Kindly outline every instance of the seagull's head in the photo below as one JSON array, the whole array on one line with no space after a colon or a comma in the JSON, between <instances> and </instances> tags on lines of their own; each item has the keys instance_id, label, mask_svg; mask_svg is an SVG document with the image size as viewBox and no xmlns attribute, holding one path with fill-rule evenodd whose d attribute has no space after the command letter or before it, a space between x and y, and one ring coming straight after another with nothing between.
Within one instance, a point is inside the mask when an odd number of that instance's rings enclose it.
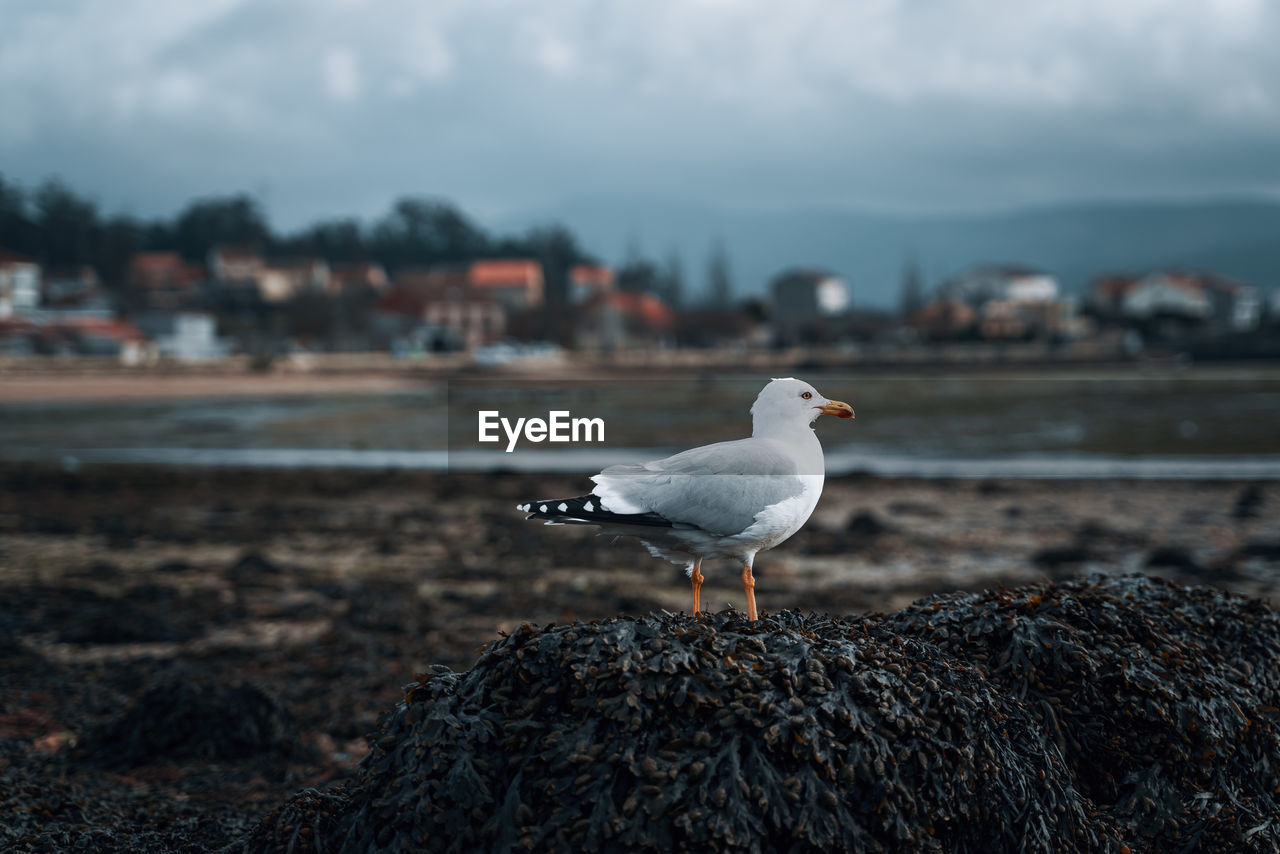
<instances>
[{"instance_id":1,"label":"seagull's head","mask_svg":"<svg viewBox=\"0 0 1280 854\"><path fill-rule=\"evenodd\" d=\"M847 403L828 399L822 395L809 383L793 378L779 378L773 380L761 391L751 409L755 435L775 429L785 429L811 425L819 415L826 414L842 418L854 418L854 411Z\"/></svg>"}]
</instances>

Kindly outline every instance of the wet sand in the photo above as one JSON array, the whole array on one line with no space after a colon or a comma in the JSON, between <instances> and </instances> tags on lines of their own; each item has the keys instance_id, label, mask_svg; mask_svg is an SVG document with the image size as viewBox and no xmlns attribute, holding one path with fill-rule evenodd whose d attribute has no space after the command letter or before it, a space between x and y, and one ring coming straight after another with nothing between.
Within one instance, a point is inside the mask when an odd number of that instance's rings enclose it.
<instances>
[{"instance_id":1,"label":"wet sand","mask_svg":"<svg viewBox=\"0 0 1280 854\"><path fill-rule=\"evenodd\" d=\"M126 401L249 396L338 394L388 392L422 387L423 381L406 371L350 371L337 374L304 372L253 372L246 370L203 371L186 369L162 370L137 371L112 370L99 373L77 372L0 372L0 404L65 401Z\"/></svg>"},{"instance_id":2,"label":"wet sand","mask_svg":"<svg viewBox=\"0 0 1280 854\"><path fill-rule=\"evenodd\" d=\"M304 786L326 787L347 778L366 750L363 738L413 675L436 663L466 669L481 645L525 622L542 623L689 608L688 586L680 570L653 559L636 543L611 544L588 530L526 523L513 505L524 500L582 493L585 477L404 472L228 470L90 467L71 473L48 467L13 465L0 468L0 808L0 847L59 850L87 840L123 850L209 851L234 839L275 804ZM765 611L789 608L838 614L897 608L923 595L1103 572L1144 572L1273 599L1280 580L1280 483L1030 480L982 481L832 478L811 522L789 542L757 559L757 598ZM149 687L179 678L215 685L253 684L293 720L292 749L249 756L181 757L141 753L107 762L83 752L98 727L117 718ZM716 610L743 603L736 566L707 566L703 602Z\"/></svg>"}]
</instances>

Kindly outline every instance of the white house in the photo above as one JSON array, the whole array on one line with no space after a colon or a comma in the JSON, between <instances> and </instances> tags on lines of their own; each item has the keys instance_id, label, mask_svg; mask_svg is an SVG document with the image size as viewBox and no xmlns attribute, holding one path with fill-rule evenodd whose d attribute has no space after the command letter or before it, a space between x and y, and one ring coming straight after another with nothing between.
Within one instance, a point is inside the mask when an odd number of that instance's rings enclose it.
<instances>
[{"instance_id":1,"label":"white house","mask_svg":"<svg viewBox=\"0 0 1280 854\"><path fill-rule=\"evenodd\" d=\"M1123 315L1137 319L1145 319L1160 315L1175 315L1191 319L1207 319L1213 310L1207 291L1196 277L1186 275L1155 272L1142 277L1123 295L1120 308Z\"/></svg>"},{"instance_id":2,"label":"white house","mask_svg":"<svg viewBox=\"0 0 1280 854\"><path fill-rule=\"evenodd\" d=\"M0 248L0 318L8 317L18 314L27 313L39 307L40 295L41 267L34 259Z\"/></svg>"},{"instance_id":3,"label":"white house","mask_svg":"<svg viewBox=\"0 0 1280 854\"><path fill-rule=\"evenodd\" d=\"M264 265L263 257L256 249L240 246L221 245L211 248L208 254L207 263L210 274L214 280L226 282L237 281L249 281L257 279Z\"/></svg>"},{"instance_id":4,"label":"white house","mask_svg":"<svg viewBox=\"0 0 1280 854\"><path fill-rule=\"evenodd\" d=\"M1007 282L1008 299L1013 302L1050 302L1057 299L1059 290L1056 278L1046 273L1028 273L1021 275L1011 276Z\"/></svg>"},{"instance_id":5,"label":"white house","mask_svg":"<svg viewBox=\"0 0 1280 854\"><path fill-rule=\"evenodd\" d=\"M791 269L774 278L771 286L775 308L775 315L779 321L803 323L837 316L848 310L850 303L848 284L844 279L828 271L817 269Z\"/></svg>"},{"instance_id":6,"label":"white house","mask_svg":"<svg viewBox=\"0 0 1280 854\"><path fill-rule=\"evenodd\" d=\"M228 348L226 342L216 336L216 323L213 315L199 312L155 312L139 318L138 325L152 340L157 354L185 361L196 361L216 358L226 355Z\"/></svg>"},{"instance_id":7,"label":"white house","mask_svg":"<svg viewBox=\"0 0 1280 854\"><path fill-rule=\"evenodd\" d=\"M1232 331L1247 331L1258 327L1262 316L1262 299L1257 288L1228 278L1211 274L1196 274L1152 272L1139 279L1124 293L1121 304L1122 313L1130 318L1145 319L1160 315L1175 316L1206 322L1216 329Z\"/></svg>"},{"instance_id":8,"label":"white house","mask_svg":"<svg viewBox=\"0 0 1280 854\"><path fill-rule=\"evenodd\" d=\"M942 284L939 289L939 297L964 302L974 307L979 307L993 300L1009 301L1016 303L1051 302L1058 299L1059 286L1055 277L1046 272L1023 266L1004 264L989 264L975 267Z\"/></svg>"},{"instance_id":9,"label":"white house","mask_svg":"<svg viewBox=\"0 0 1280 854\"><path fill-rule=\"evenodd\" d=\"M327 261L317 258L301 257L268 260L261 268L257 277L258 287L263 300L275 303L288 301L304 291L325 292L329 290L330 271Z\"/></svg>"},{"instance_id":10,"label":"white house","mask_svg":"<svg viewBox=\"0 0 1280 854\"><path fill-rule=\"evenodd\" d=\"M1210 286L1210 296L1215 305L1215 313L1230 330L1237 331L1246 331L1258 327L1262 321L1263 313L1263 297L1255 287L1232 282L1219 282Z\"/></svg>"}]
</instances>

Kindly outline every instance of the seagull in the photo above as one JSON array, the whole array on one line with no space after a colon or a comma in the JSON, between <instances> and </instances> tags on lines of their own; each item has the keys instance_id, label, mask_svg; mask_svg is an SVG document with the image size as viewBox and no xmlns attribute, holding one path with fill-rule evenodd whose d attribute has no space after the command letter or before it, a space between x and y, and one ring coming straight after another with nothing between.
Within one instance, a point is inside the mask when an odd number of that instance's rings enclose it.
<instances>
[{"instance_id":1,"label":"seagull","mask_svg":"<svg viewBox=\"0 0 1280 854\"><path fill-rule=\"evenodd\" d=\"M655 556L685 567L691 581L694 616L700 612L701 565L704 559L729 558L740 562L748 619L757 620L752 569L756 554L779 544L795 534L809 518L821 494L825 473L823 451L811 424L823 414L852 420L855 411L846 403L822 397L812 385L794 378L775 378L762 389L751 408L752 435L748 438L706 445L651 462L610 466L591 478L596 487L589 494L573 498L540 500L518 505L528 519L543 519L547 525L584 524L600 526L600 534L635 537Z\"/></svg>"}]
</instances>

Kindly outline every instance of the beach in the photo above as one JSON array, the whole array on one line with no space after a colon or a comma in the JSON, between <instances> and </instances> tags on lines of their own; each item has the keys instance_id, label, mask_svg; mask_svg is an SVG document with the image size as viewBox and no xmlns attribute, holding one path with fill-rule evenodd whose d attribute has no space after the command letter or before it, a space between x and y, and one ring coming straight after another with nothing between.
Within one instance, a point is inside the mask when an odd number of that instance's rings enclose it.
<instances>
[{"instance_id":1,"label":"beach","mask_svg":"<svg viewBox=\"0 0 1280 854\"><path fill-rule=\"evenodd\" d=\"M469 668L483 646L526 625L689 610L690 590L682 569L654 559L635 541L611 542L588 529L526 522L517 503L583 494L612 446L547 465L519 452L471 467L431 430L460 406L504 392L506 404L604 406L621 447L640 453L639 441L715 440L742 430L746 378L727 385L667 383L668 415L645 414L650 388L547 384L525 397L489 377L454 386L410 374L354 373L340 379L242 374L180 372L119 391L120 375L6 378L5 460L0 463L0 800L0 844L19 850L57 850L91 844L133 851L206 851L231 843L287 797L310 786L322 791L352 778L379 717L401 700L403 686L432 667ZM818 425L833 469L815 513L799 534L756 559L756 594L761 610L841 615L891 611L930 594L1139 572L1270 600L1280 583L1280 484L1259 468L1247 479L1215 477L1236 459L1267 461L1274 441L1260 419L1274 376L1209 373L1097 380L975 377L866 381L818 375L818 387L856 389L859 421ZM714 612L744 605L738 566L708 562L701 601ZM991 476L998 464L1025 472L1028 458L1061 472L1089 469L1070 455L1094 451L1090 477ZM1135 401L1156 456L1123 456L1134 440L1123 403ZM251 748L221 726L256 721L265 708L271 737ZM873 476L859 459L901 460L933 476ZM395 461L436 460L432 444L456 455L430 465L371 465L377 454L396 450ZM122 449L132 454L164 453L162 465L101 461ZM189 732L192 705L213 704L219 716ZM147 734L108 751L122 725ZM1158 476L1112 477L1103 463ZM1191 452L1199 475L1167 451ZM949 443L968 450L967 458L938 454Z\"/></svg>"},{"instance_id":2,"label":"beach","mask_svg":"<svg viewBox=\"0 0 1280 854\"><path fill-rule=\"evenodd\" d=\"M299 471L103 466L72 471L20 463L0 468L0 643L6 647L0 697L0 798L8 816L46 815L7 823L8 843L62 845L88 838L132 839L122 850L209 850L232 841L277 803L300 788L333 786L352 775L379 715L398 702L402 686L434 664L467 669L482 646L525 623L542 624L689 608L689 587L680 569L653 559L635 542L612 544L584 529L527 523L514 505L528 499L582 493L588 484L582 476L384 471ZM1280 486L1264 482L937 480L848 477L831 479L812 520L799 534L756 561L757 597L762 609L843 614L894 609L926 594L1107 573L1141 572L1273 598L1280 561ZM209 685L254 684L294 721L289 751L236 757L141 755L112 763L76 753L98 730L177 677ZM743 605L736 566L708 565L702 601L714 610Z\"/></svg>"}]
</instances>

